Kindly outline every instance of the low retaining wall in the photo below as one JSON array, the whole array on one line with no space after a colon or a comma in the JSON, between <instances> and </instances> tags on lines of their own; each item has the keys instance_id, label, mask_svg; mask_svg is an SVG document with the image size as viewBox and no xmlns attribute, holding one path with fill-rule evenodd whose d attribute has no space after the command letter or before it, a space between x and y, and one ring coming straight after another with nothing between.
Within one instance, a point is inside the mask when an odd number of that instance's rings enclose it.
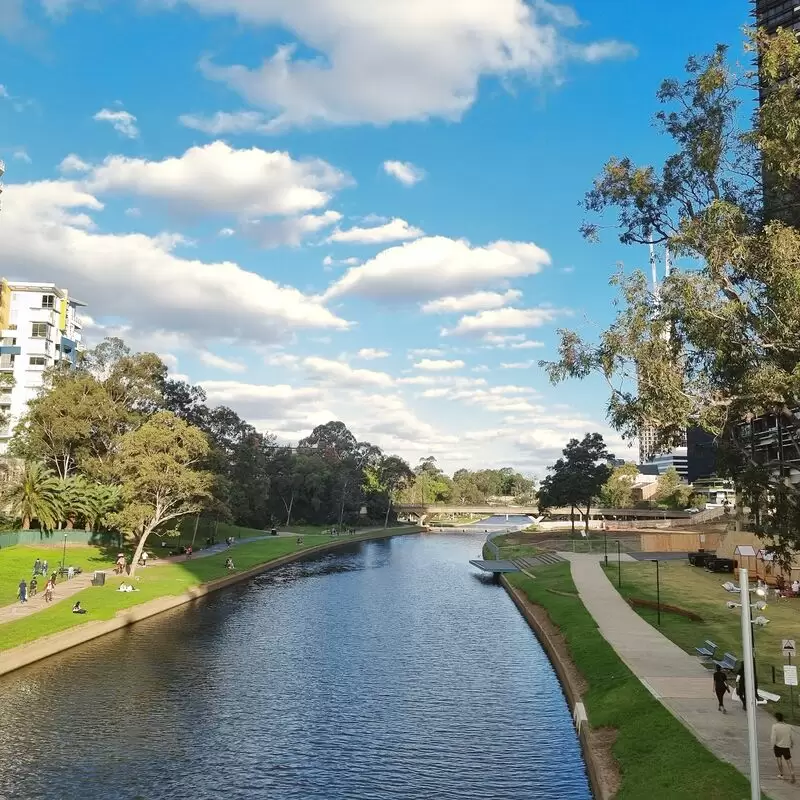
<instances>
[{"instance_id":1,"label":"low retaining wall","mask_svg":"<svg viewBox=\"0 0 800 800\"><path fill-rule=\"evenodd\" d=\"M211 593L225 588L286 564L343 547L354 542L373 541L400 535L408 535L422 532L422 528L417 527L410 529L399 528L376 532L362 538L342 539L289 554L240 572L191 588L184 593L155 599L119 612L112 619L89 622L67 630L41 638L0 653L0 675L6 674L46 658L200 598ZM0 624L0 636L3 628Z\"/></svg>"},{"instance_id":2,"label":"low retaining wall","mask_svg":"<svg viewBox=\"0 0 800 800\"><path fill-rule=\"evenodd\" d=\"M504 575L499 580L536 635L549 659L558 677L574 720L576 716L576 709L583 701L578 688L575 686L569 671L549 634L536 618L532 610L532 605L522 592L512 586ZM606 785L601 776L602 772L597 762L597 757L589 740L589 723L580 726L578 733L590 784L594 797L600 800L611 800L614 794L611 788Z\"/></svg>"}]
</instances>

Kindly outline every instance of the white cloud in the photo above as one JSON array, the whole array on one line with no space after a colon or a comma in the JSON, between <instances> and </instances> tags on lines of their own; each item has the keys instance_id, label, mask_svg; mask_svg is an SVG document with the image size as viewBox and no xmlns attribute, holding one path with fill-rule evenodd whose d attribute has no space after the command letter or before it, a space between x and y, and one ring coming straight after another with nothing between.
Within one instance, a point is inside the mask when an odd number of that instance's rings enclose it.
<instances>
[{"instance_id":1,"label":"white cloud","mask_svg":"<svg viewBox=\"0 0 800 800\"><path fill-rule=\"evenodd\" d=\"M130 207L125 210L125 215L133 218L137 218L141 217L142 213L140 209L136 207Z\"/></svg>"},{"instance_id":2,"label":"white cloud","mask_svg":"<svg viewBox=\"0 0 800 800\"><path fill-rule=\"evenodd\" d=\"M529 361L515 362L502 362L500 365L501 368L506 369L529 369L534 366L536 362L533 360L527 360Z\"/></svg>"},{"instance_id":3,"label":"white cloud","mask_svg":"<svg viewBox=\"0 0 800 800\"><path fill-rule=\"evenodd\" d=\"M436 357L444 355L445 350L438 348L417 348L408 350L408 358L425 357Z\"/></svg>"},{"instance_id":4,"label":"white cloud","mask_svg":"<svg viewBox=\"0 0 800 800\"><path fill-rule=\"evenodd\" d=\"M310 214L282 219L250 220L243 222L240 229L242 233L252 238L265 247L274 247L283 245L294 246L299 246L305 238L333 225L343 217L340 213L332 210L328 210L320 214Z\"/></svg>"},{"instance_id":5,"label":"white cloud","mask_svg":"<svg viewBox=\"0 0 800 800\"><path fill-rule=\"evenodd\" d=\"M233 340L263 344L281 340L298 330L348 329L349 323L294 287L280 285L231 262L210 263L177 255L172 249L178 242L174 235L153 237L140 234L105 234L96 231L91 212L102 210L102 202L77 184L69 181L47 181L22 185L9 184L4 195L3 234L0 238L0 260L11 268L6 273L9 278L44 281L51 280L68 287L72 295L88 303L88 313L97 318L118 318L138 332L160 330L189 334L197 343L223 335Z\"/></svg>"},{"instance_id":6,"label":"white cloud","mask_svg":"<svg viewBox=\"0 0 800 800\"><path fill-rule=\"evenodd\" d=\"M329 242L342 243L377 244L415 239L424 235L423 231L410 225L403 219L396 218L384 224L371 227L356 227L346 230L335 230L328 239Z\"/></svg>"},{"instance_id":7,"label":"white cloud","mask_svg":"<svg viewBox=\"0 0 800 800\"><path fill-rule=\"evenodd\" d=\"M335 266L355 266L361 264L360 259L353 257L338 260L329 255L326 255L323 260L323 267L328 270Z\"/></svg>"},{"instance_id":8,"label":"white cloud","mask_svg":"<svg viewBox=\"0 0 800 800\"><path fill-rule=\"evenodd\" d=\"M31 164L32 160L30 156L25 148L17 148L13 153L13 159L21 161L24 163Z\"/></svg>"},{"instance_id":9,"label":"white cloud","mask_svg":"<svg viewBox=\"0 0 800 800\"><path fill-rule=\"evenodd\" d=\"M291 368L298 366L300 361L299 357L292 354L279 352L267 355L264 359L264 363L268 366Z\"/></svg>"},{"instance_id":10,"label":"white cloud","mask_svg":"<svg viewBox=\"0 0 800 800\"><path fill-rule=\"evenodd\" d=\"M347 386L353 388L360 388L366 386L374 386L387 387L393 384L393 378L387 373L363 369L352 368L346 362L327 359L319 357L306 357L302 362L307 371L314 377L329 384L337 386Z\"/></svg>"},{"instance_id":11,"label":"white cloud","mask_svg":"<svg viewBox=\"0 0 800 800\"><path fill-rule=\"evenodd\" d=\"M75 154L70 154L62 160L59 166L59 170L63 173L78 172L87 172L91 170L91 165L88 164Z\"/></svg>"},{"instance_id":12,"label":"white cloud","mask_svg":"<svg viewBox=\"0 0 800 800\"><path fill-rule=\"evenodd\" d=\"M393 177L405 186L412 186L424 179L426 175L425 171L410 162L405 162L388 160L383 163L383 168L386 174Z\"/></svg>"},{"instance_id":13,"label":"white cloud","mask_svg":"<svg viewBox=\"0 0 800 800\"><path fill-rule=\"evenodd\" d=\"M93 119L96 121L109 122L117 133L127 138L134 139L139 138L139 131L136 125L137 119L133 114L121 109L115 110L107 109L103 109L94 115Z\"/></svg>"},{"instance_id":14,"label":"white cloud","mask_svg":"<svg viewBox=\"0 0 800 800\"><path fill-rule=\"evenodd\" d=\"M482 337L482 341L486 344L486 349L512 349L517 350L532 349L544 347L544 343L540 341L530 340L523 334L502 335L489 332Z\"/></svg>"},{"instance_id":15,"label":"white cloud","mask_svg":"<svg viewBox=\"0 0 800 800\"><path fill-rule=\"evenodd\" d=\"M465 335L488 332L500 329L514 329L539 327L554 320L559 316L569 312L545 306L527 309L505 308L480 312L471 316L465 316L461 318L455 328L449 330L443 329L441 335Z\"/></svg>"},{"instance_id":16,"label":"white cloud","mask_svg":"<svg viewBox=\"0 0 800 800\"><path fill-rule=\"evenodd\" d=\"M570 60L598 61L604 58L629 57L631 48L618 42L599 42L574 46L561 31L575 24L576 15L563 6L546 3L529 4L523 0L473 0L469 2L432 2L428 0L409 0L376 6L375 0L284 0L182 0L204 14L235 14L244 22L262 26L279 26L297 36L297 43L281 45L254 69L240 64L222 66L204 58L199 67L208 78L224 83L254 105L267 110L269 117L242 116L241 112L204 119L191 117L183 123L215 132L279 132L291 126L321 124L350 125L364 123L387 124L397 121L419 121L431 118L458 119L475 103L481 82L486 79L539 78L558 74L561 65ZM178 0L159 0L167 8L179 5ZM299 55L299 46L313 55Z\"/></svg>"},{"instance_id":17,"label":"white cloud","mask_svg":"<svg viewBox=\"0 0 800 800\"><path fill-rule=\"evenodd\" d=\"M11 99L11 96L7 88L4 84L0 84L0 98L5 99Z\"/></svg>"},{"instance_id":18,"label":"white cloud","mask_svg":"<svg viewBox=\"0 0 800 800\"><path fill-rule=\"evenodd\" d=\"M363 348L358 351L357 356L358 357L365 360L375 360L385 358L391 354L387 351L373 348Z\"/></svg>"},{"instance_id":19,"label":"white cloud","mask_svg":"<svg viewBox=\"0 0 800 800\"><path fill-rule=\"evenodd\" d=\"M424 313L459 313L469 311L487 310L501 307L518 300L522 297L522 292L517 290L509 290L504 293L490 292L478 292L458 297L450 296L431 301L422 305L420 310Z\"/></svg>"},{"instance_id":20,"label":"white cloud","mask_svg":"<svg viewBox=\"0 0 800 800\"><path fill-rule=\"evenodd\" d=\"M449 371L463 368L466 364L461 360L439 360L423 359L413 364L414 368L426 371Z\"/></svg>"},{"instance_id":21,"label":"white cloud","mask_svg":"<svg viewBox=\"0 0 800 800\"><path fill-rule=\"evenodd\" d=\"M531 413L544 411L543 407L531 402L531 397L535 395L534 391L527 387L508 385L488 388L456 388L430 389L423 392L421 396L429 398L445 398L452 401L462 402L468 405L480 407L487 411L498 413Z\"/></svg>"},{"instance_id":22,"label":"white cloud","mask_svg":"<svg viewBox=\"0 0 800 800\"><path fill-rule=\"evenodd\" d=\"M204 364L208 366L226 371L240 373L246 371L246 365L240 362L223 358L209 351L202 351L200 354L200 361Z\"/></svg>"},{"instance_id":23,"label":"white cloud","mask_svg":"<svg viewBox=\"0 0 800 800\"><path fill-rule=\"evenodd\" d=\"M271 215L288 216L321 209L331 200L332 192L347 183L347 176L321 159L294 160L287 152L267 151L255 148L237 150L220 140L201 147L192 147L181 156L155 161L116 155L108 157L103 163L92 167L86 182L87 189L94 192L117 192L153 198L167 203L169 207L183 214L225 213L244 219L255 219Z\"/></svg>"},{"instance_id":24,"label":"white cloud","mask_svg":"<svg viewBox=\"0 0 800 800\"><path fill-rule=\"evenodd\" d=\"M539 273L551 261L548 253L532 243L496 242L483 247L473 247L465 240L456 240L436 235L386 249L360 266L350 269L337 281L330 286L325 296L329 298L345 295L355 295L389 301L410 301L459 294L477 289L486 284Z\"/></svg>"},{"instance_id":25,"label":"white cloud","mask_svg":"<svg viewBox=\"0 0 800 800\"><path fill-rule=\"evenodd\" d=\"M200 131L215 137L228 134L263 133L269 133L268 119L263 113L252 111L240 111L232 113L218 112L211 116L206 116L194 114L184 114L179 117L179 121L186 127Z\"/></svg>"}]
</instances>

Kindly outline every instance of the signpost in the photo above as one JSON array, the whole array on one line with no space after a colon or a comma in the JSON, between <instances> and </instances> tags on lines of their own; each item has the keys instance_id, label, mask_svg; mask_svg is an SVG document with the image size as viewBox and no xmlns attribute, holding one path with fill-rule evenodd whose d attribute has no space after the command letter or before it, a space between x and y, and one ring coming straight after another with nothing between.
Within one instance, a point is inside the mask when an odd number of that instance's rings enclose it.
<instances>
[{"instance_id":1,"label":"signpost","mask_svg":"<svg viewBox=\"0 0 800 800\"><path fill-rule=\"evenodd\" d=\"M791 719L794 720L795 716L794 710L793 691L793 687L798 685L798 675L797 666L792 664L792 657L796 655L796 644L795 640L788 640L782 640L782 653L788 660L788 664L784 666L784 683L789 687L790 699Z\"/></svg>"}]
</instances>

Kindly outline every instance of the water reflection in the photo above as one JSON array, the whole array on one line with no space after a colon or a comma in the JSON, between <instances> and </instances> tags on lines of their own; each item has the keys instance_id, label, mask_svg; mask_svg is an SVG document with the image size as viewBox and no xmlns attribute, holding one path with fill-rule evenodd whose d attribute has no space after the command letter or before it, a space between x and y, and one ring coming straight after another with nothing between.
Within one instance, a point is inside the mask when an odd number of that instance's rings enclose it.
<instances>
[{"instance_id":1,"label":"water reflection","mask_svg":"<svg viewBox=\"0 0 800 800\"><path fill-rule=\"evenodd\" d=\"M246 798L325 800L464 798L584 800L590 796L568 711L546 656L501 588L478 581L467 562L479 553L482 536L448 534L356 544L333 554L285 566L249 582L0 679L0 797L81 799Z\"/></svg>"}]
</instances>

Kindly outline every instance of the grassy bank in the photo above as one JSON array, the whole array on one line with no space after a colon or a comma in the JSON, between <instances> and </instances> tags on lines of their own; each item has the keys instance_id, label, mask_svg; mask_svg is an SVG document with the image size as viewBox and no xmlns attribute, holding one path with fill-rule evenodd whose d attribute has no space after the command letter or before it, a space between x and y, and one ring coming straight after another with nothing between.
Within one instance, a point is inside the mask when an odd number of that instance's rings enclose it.
<instances>
[{"instance_id":1,"label":"grassy bank","mask_svg":"<svg viewBox=\"0 0 800 800\"><path fill-rule=\"evenodd\" d=\"M93 620L111 619L117 612L160 597L179 595L191 588L231 574L225 567L226 558L232 557L237 573L270 562L283 556L333 542L355 541L371 537L369 533L339 539L317 533L305 534L301 544L293 537L278 537L257 541L243 541L231 549L205 557L172 563L154 564L138 570L134 581L137 591L129 593L117 592L119 585L126 579L111 577L103 587L89 587L73 595L68 599L29 616L0 625L0 652ZM76 600L89 612L84 616L72 615L71 608ZM24 553L25 563L33 563L27 552L35 548L19 547ZM9 548L3 551L3 560L13 551ZM396 528L395 533L403 532L403 528Z\"/></svg>"},{"instance_id":2,"label":"grassy bank","mask_svg":"<svg viewBox=\"0 0 800 800\"><path fill-rule=\"evenodd\" d=\"M725 592L720 585L731 576L710 573L682 562L661 562L659 568L661 603L693 611L702 617L702 623L662 610L660 631L688 653L695 655L695 650L706 638L714 641L721 649L741 657L742 643L740 611L727 609L726 601L739 602L739 597ZM755 629L756 661L759 687L782 696L777 704L770 704L770 710L779 710L789 717L791 713L788 688L783 683L782 667L785 662L781 652L782 639L797 639L800 616L800 598L774 600L769 597L767 609L759 613L769 618L769 625ZM621 594L627 598L637 598L655 602L657 598L655 565L649 562L623 563ZM657 610L634 606L634 610L652 625L657 627ZM794 703L795 720L800 720L799 692L795 692ZM617 587L617 567L609 565L609 576ZM774 666L777 682L771 680Z\"/></svg>"},{"instance_id":3,"label":"grassy bank","mask_svg":"<svg viewBox=\"0 0 800 800\"><path fill-rule=\"evenodd\" d=\"M532 602L545 608L553 622L563 634L573 662L589 684L584 699L592 728L612 728L618 732L613 751L621 772L621 785L617 800L695 800L700 797L706 800L726 800L749 797L749 784L738 771L715 757L649 693L618 657L613 649L600 634L594 621L577 595L561 594L576 592L567 563L535 569L536 580L520 574L508 575L509 581L525 593Z\"/></svg>"}]
</instances>

